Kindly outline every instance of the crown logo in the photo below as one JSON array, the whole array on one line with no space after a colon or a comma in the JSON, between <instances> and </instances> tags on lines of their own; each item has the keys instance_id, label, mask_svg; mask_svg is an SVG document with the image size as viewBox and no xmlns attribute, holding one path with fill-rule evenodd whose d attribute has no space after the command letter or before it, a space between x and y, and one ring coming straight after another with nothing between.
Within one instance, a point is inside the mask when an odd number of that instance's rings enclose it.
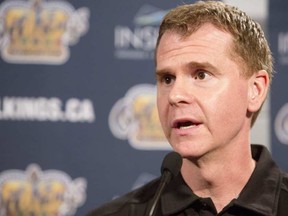
<instances>
[{"instance_id":1,"label":"crown logo","mask_svg":"<svg viewBox=\"0 0 288 216\"><path fill-rule=\"evenodd\" d=\"M154 85L146 84L139 84L130 88L125 95L125 96L117 101L110 112L109 117L109 124L112 134L116 137L120 139L127 139L131 146L137 149L144 150L169 150L172 148L168 143L162 130L158 115L156 103L156 88Z\"/></svg>"},{"instance_id":2,"label":"crown logo","mask_svg":"<svg viewBox=\"0 0 288 216\"><path fill-rule=\"evenodd\" d=\"M79 205L82 205L85 199L86 180L79 178L73 181L72 181L68 175L63 172L56 170L51 170L44 172L41 171L38 165L32 164L27 169L25 173L19 170L11 170L5 171L0 174L0 216L28 216L35 215L56 216L54 215L64 216L73 215Z\"/></svg>"},{"instance_id":3,"label":"crown logo","mask_svg":"<svg viewBox=\"0 0 288 216\"><path fill-rule=\"evenodd\" d=\"M155 102L156 100L155 95L153 94L140 94L134 98L134 100L132 103L132 108L134 115L134 121L137 122L137 131L134 138L140 141L161 141L166 140L162 131Z\"/></svg>"},{"instance_id":4,"label":"crown logo","mask_svg":"<svg viewBox=\"0 0 288 216\"><path fill-rule=\"evenodd\" d=\"M58 64L66 62L69 56L69 51L68 46L76 43L83 34L87 32L88 24L89 10L86 8L81 8L75 11L72 6L66 2L62 2L58 1L48 2L40 0L31 0L30 2L20 1L10 1L2 3L0 10L0 45L2 57L8 62L19 63L51 63Z\"/></svg>"}]
</instances>

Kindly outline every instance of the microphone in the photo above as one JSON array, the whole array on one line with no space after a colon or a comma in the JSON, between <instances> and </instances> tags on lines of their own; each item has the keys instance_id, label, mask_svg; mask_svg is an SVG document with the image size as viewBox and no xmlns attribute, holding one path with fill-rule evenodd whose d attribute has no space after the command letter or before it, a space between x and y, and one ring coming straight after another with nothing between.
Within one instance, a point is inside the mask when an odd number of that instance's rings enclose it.
<instances>
[{"instance_id":1,"label":"microphone","mask_svg":"<svg viewBox=\"0 0 288 216\"><path fill-rule=\"evenodd\" d=\"M152 216L155 214L155 210L161 196L164 190L170 181L176 176L177 176L181 168L182 164L182 158L180 154L176 152L169 152L165 157L162 163L161 170L161 179L158 187L155 193L150 210L148 216Z\"/></svg>"}]
</instances>

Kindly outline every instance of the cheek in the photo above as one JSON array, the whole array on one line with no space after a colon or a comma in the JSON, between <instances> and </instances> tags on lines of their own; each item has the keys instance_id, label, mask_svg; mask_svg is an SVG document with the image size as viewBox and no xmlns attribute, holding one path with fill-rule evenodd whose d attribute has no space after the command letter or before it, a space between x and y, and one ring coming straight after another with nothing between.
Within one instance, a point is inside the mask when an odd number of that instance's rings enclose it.
<instances>
[{"instance_id":1,"label":"cheek","mask_svg":"<svg viewBox=\"0 0 288 216\"><path fill-rule=\"evenodd\" d=\"M243 119L246 117L247 109L247 91L245 91L245 87L241 87L235 88L232 87L228 88L229 90L223 92L216 95L214 95L213 99L205 101L209 104L206 106L209 106L212 113L211 115L214 121L217 122L224 127L229 127L234 124L237 124L242 123Z\"/></svg>"},{"instance_id":2,"label":"cheek","mask_svg":"<svg viewBox=\"0 0 288 216\"><path fill-rule=\"evenodd\" d=\"M166 115L167 117L166 111L165 113L165 109L167 109L167 106L165 105L165 101L163 97L164 96L157 95L157 106L158 114L161 124L162 124L165 118Z\"/></svg>"},{"instance_id":3,"label":"cheek","mask_svg":"<svg viewBox=\"0 0 288 216\"><path fill-rule=\"evenodd\" d=\"M168 100L165 96L164 94L160 94L158 95L157 96L157 104L158 114L161 126L166 137L168 137L170 132L169 131L169 104Z\"/></svg>"}]
</instances>

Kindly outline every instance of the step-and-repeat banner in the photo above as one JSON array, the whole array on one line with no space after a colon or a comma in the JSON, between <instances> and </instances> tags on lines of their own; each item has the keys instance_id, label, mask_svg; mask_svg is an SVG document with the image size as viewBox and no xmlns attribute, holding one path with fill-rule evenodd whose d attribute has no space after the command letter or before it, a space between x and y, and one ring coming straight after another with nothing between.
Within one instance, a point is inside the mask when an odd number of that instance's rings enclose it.
<instances>
[{"instance_id":1,"label":"step-and-repeat banner","mask_svg":"<svg viewBox=\"0 0 288 216\"><path fill-rule=\"evenodd\" d=\"M274 65L275 67L276 74L272 84L271 95L271 117L272 121L271 128L272 135L271 144L272 149L271 150L275 159L281 167L288 171L288 162L287 158L288 154L288 84L288 26L286 21L288 18L288 2L280 0L270 0L269 15L269 38L275 61Z\"/></svg>"},{"instance_id":2,"label":"step-and-repeat banner","mask_svg":"<svg viewBox=\"0 0 288 216\"><path fill-rule=\"evenodd\" d=\"M158 119L155 101L154 48L157 37L159 24L165 12L184 1L128 0L130 1L94 0L8 0L0 2L0 154L0 215L42 215L81 216L91 209L147 182L158 176L162 159L167 152L171 150L162 133ZM275 56L277 73L272 90L270 102L265 109L267 113L255 127L264 134L271 134L272 142L266 139L262 142L270 148L275 158L284 169L288 169L286 161L288 139L287 89L288 41L288 28L285 24L287 3L281 0L279 4L274 0L271 4L269 28L271 29L270 39ZM269 111L270 105L272 112L271 119ZM269 118L272 124L266 123ZM270 127L272 131L264 129Z\"/></svg>"}]
</instances>

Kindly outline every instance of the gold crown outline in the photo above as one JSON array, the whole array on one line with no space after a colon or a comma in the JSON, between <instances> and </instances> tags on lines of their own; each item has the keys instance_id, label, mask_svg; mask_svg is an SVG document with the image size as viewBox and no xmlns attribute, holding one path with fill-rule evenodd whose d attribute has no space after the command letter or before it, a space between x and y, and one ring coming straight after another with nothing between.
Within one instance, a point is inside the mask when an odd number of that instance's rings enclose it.
<instances>
[{"instance_id":1,"label":"gold crown outline","mask_svg":"<svg viewBox=\"0 0 288 216\"><path fill-rule=\"evenodd\" d=\"M86 198L85 192L87 183L85 179L79 178L72 181L70 177L65 173L58 170L48 170L43 172L37 164L30 164L26 171L14 170L6 170L0 174L0 192L1 197L0 202L0 215L7 215L16 216L21 215L25 216L34 215L45 215L49 216L58 215L71 215L76 212L76 208L83 204Z\"/></svg>"},{"instance_id":2,"label":"gold crown outline","mask_svg":"<svg viewBox=\"0 0 288 216\"><path fill-rule=\"evenodd\" d=\"M1 5L0 14L3 18L1 27L3 36L1 49L3 58L8 61L16 62L23 61L61 63L65 62L69 56L68 46L71 45L76 44L81 36L87 32L88 28L88 24L89 10L86 8L82 8L75 10L69 3L57 1L47 2L40 0L30 0L30 2L20 1L13 1L5 2Z\"/></svg>"}]
</instances>

